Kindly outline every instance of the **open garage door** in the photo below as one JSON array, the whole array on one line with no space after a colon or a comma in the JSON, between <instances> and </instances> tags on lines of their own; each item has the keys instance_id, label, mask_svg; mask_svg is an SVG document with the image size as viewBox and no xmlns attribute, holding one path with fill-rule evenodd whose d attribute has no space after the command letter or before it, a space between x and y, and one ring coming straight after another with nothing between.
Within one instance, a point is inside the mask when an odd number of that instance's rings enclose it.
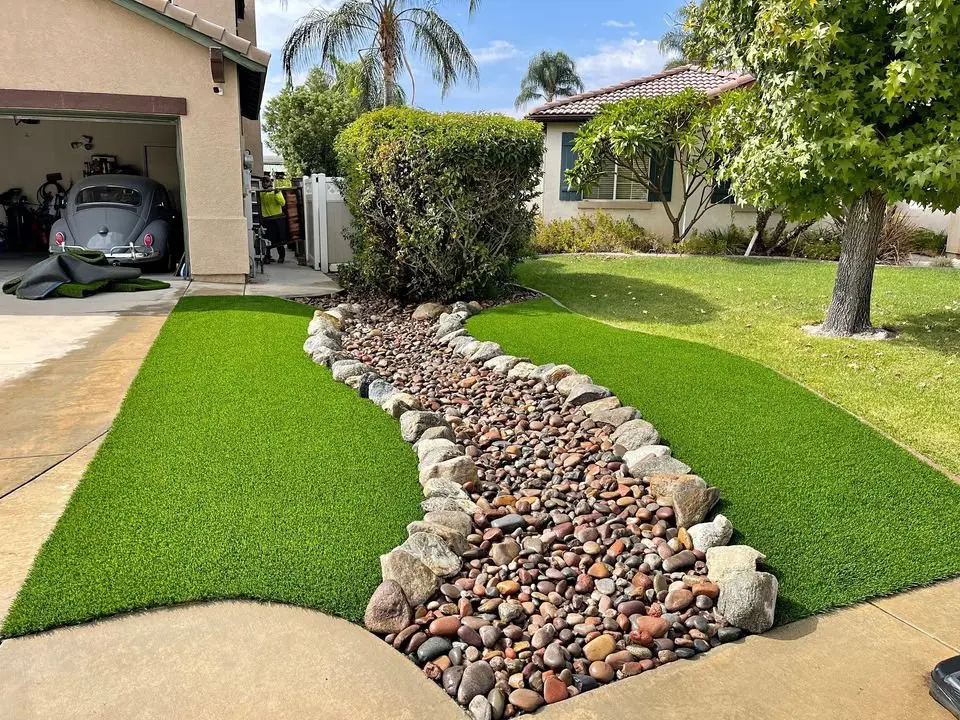
<instances>
[{"instance_id":1,"label":"open garage door","mask_svg":"<svg viewBox=\"0 0 960 720\"><path fill-rule=\"evenodd\" d=\"M0 278L10 277L58 248L58 239L66 246L91 246L101 250L129 245L143 249L145 242L156 249L163 243L167 249L164 256L148 247L146 252L115 253L117 263L144 265L145 272L170 272L184 257L185 239L177 120L171 119L147 120L49 114L14 115L0 110L0 204ZM153 178L163 187L163 192L151 192L152 184L133 179ZM74 201L74 207L64 203L69 197ZM78 190L89 185L90 191Z\"/></svg>"}]
</instances>

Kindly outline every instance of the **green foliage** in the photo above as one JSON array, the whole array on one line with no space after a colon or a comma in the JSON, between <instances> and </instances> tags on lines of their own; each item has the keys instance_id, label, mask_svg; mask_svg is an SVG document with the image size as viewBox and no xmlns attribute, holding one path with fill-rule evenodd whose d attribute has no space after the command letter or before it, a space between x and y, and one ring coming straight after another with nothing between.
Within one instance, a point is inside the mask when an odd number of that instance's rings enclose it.
<instances>
[{"instance_id":1,"label":"green foliage","mask_svg":"<svg viewBox=\"0 0 960 720\"><path fill-rule=\"evenodd\" d=\"M562 51L555 52L541 51L531 60L526 74L521 83L521 90L515 102L516 110L533 101L552 102L558 98L569 97L584 91L584 84L576 69L575 61Z\"/></svg>"},{"instance_id":2,"label":"green foliage","mask_svg":"<svg viewBox=\"0 0 960 720\"><path fill-rule=\"evenodd\" d=\"M568 219L556 220L546 224L539 217L533 243L535 252L542 254L583 253L596 252L661 252L664 247L663 240L636 223L632 218L616 219L604 212L600 211L593 214L580 214Z\"/></svg>"},{"instance_id":3,"label":"green foliage","mask_svg":"<svg viewBox=\"0 0 960 720\"><path fill-rule=\"evenodd\" d=\"M336 144L344 180L344 196L356 222L357 233L353 240L354 260L340 271L343 283L354 289L379 291L405 299L433 298L442 300L488 293L510 278L514 264L528 252L536 209L529 204L537 195L543 148L542 128L537 124L496 115L438 114L404 108L390 108L363 115L340 135Z\"/></svg>"},{"instance_id":4,"label":"green foliage","mask_svg":"<svg viewBox=\"0 0 960 720\"><path fill-rule=\"evenodd\" d=\"M792 256L815 260L824 260L835 261L839 259L842 245L839 234L833 233L825 233L809 232L802 234L791 251Z\"/></svg>"},{"instance_id":5,"label":"green foliage","mask_svg":"<svg viewBox=\"0 0 960 720\"><path fill-rule=\"evenodd\" d=\"M914 242L914 249L917 253L929 256L934 256L943 255L946 249L947 237L945 233L933 231L925 228L920 228L917 233Z\"/></svg>"},{"instance_id":6,"label":"green foliage","mask_svg":"<svg viewBox=\"0 0 960 720\"><path fill-rule=\"evenodd\" d=\"M688 19L698 49L718 66L745 68L759 79L750 93L745 94L737 113L724 116L724 122L747 133L739 152L723 171L738 198L762 207L786 205L809 217L836 214L869 191L880 190L889 203L909 199L950 212L960 205L960 78L949 63L960 54L960 4L949 2L917 2L913 0L822 2L803 0L704 0Z\"/></svg>"},{"instance_id":7,"label":"green foliage","mask_svg":"<svg viewBox=\"0 0 960 720\"><path fill-rule=\"evenodd\" d=\"M282 157L287 171L294 176L322 173L335 176L339 174L334 146L335 136L359 116L361 110L357 96L344 90L333 89L327 75L318 67L310 71L305 83L299 87L287 86L268 102L265 109L263 126L269 138L268 143Z\"/></svg>"},{"instance_id":8,"label":"green foliage","mask_svg":"<svg viewBox=\"0 0 960 720\"><path fill-rule=\"evenodd\" d=\"M674 95L628 100L604 106L595 117L581 127L574 146L578 156L575 167L567 172L570 184L588 194L613 162L619 167L619 174L640 185L655 196L663 197L668 179L667 166L677 158L679 181L673 181L673 187L681 189L681 198L675 192L671 202L662 200L663 208L674 229L673 242L679 242L688 234L707 210L715 204L710 191L723 148L714 138L712 128L720 105L711 102L706 95L693 89L688 89Z\"/></svg>"},{"instance_id":9,"label":"green foliage","mask_svg":"<svg viewBox=\"0 0 960 720\"><path fill-rule=\"evenodd\" d=\"M676 250L681 253L697 255L743 255L753 234L748 230L732 224L725 228L717 228L693 233L677 246Z\"/></svg>"}]
</instances>

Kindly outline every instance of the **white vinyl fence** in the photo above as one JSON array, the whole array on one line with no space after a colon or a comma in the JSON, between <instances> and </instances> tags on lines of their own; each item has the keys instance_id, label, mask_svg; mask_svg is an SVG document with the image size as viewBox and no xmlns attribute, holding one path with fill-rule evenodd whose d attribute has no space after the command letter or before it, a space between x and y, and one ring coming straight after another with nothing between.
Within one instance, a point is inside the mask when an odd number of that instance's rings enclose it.
<instances>
[{"instance_id":1,"label":"white vinyl fence","mask_svg":"<svg viewBox=\"0 0 960 720\"><path fill-rule=\"evenodd\" d=\"M346 231L352 226L353 219L336 184L336 179L322 175L303 176L303 192L307 263L315 269L325 272L335 272L339 266L353 258Z\"/></svg>"}]
</instances>

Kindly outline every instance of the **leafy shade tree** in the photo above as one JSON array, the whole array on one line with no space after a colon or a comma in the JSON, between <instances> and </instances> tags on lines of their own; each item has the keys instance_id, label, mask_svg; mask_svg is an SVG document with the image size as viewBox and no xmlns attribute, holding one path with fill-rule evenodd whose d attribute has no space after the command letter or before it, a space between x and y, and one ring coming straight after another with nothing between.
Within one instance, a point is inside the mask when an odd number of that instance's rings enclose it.
<instances>
[{"instance_id":1,"label":"leafy shade tree","mask_svg":"<svg viewBox=\"0 0 960 720\"><path fill-rule=\"evenodd\" d=\"M553 102L556 98L570 97L584 91L584 84L576 69L575 61L562 51L541 51L530 62L526 76L522 79L520 92L515 102L515 106L517 110L532 101Z\"/></svg>"},{"instance_id":2,"label":"leafy shade tree","mask_svg":"<svg viewBox=\"0 0 960 720\"><path fill-rule=\"evenodd\" d=\"M268 143L281 156L288 171L293 175L305 175L315 173L339 175L334 144L337 135L360 115L363 110L359 95L344 88L332 88L330 78L319 68L313 68L302 86L295 87L289 85L267 103L264 113L264 129L268 135Z\"/></svg>"},{"instance_id":3,"label":"leafy shade tree","mask_svg":"<svg viewBox=\"0 0 960 720\"><path fill-rule=\"evenodd\" d=\"M444 95L461 79L474 80L478 77L477 67L470 51L458 33L435 9L438 0L345 0L334 9L315 8L297 22L284 45L282 53L284 70L290 78L295 66L311 57L318 57L322 67L331 67L335 59L344 59L356 50L366 79L364 85L370 88L382 88L383 93L378 106L383 107L395 104L399 77L404 70L408 73L412 86L412 102L416 100L416 82L410 61L411 53L431 68L434 80L439 84ZM470 13L475 12L481 0L468 0Z\"/></svg>"},{"instance_id":4,"label":"leafy shade tree","mask_svg":"<svg viewBox=\"0 0 960 720\"><path fill-rule=\"evenodd\" d=\"M914 201L950 212L960 206L960 77L950 62L960 55L960 3L903 0L831 2L799 0L705 0L689 19L699 48L715 65L748 69L758 78L741 120L750 130L738 153L721 172L731 179L737 197L764 207L785 206L808 217L843 216L842 247L833 296L820 332L841 336L871 331L872 284L878 244L887 205L899 201Z\"/></svg>"},{"instance_id":5,"label":"leafy shade tree","mask_svg":"<svg viewBox=\"0 0 960 720\"><path fill-rule=\"evenodd\" d=\"M588 194L604 174L617 166L618 180L626 179L637 184L648 194L659 199L673 228L673 243L683 241L709 208L725 200L727 192L714 193L715 170L721 162L723 150L711 131L716 118L725 106L723 101L713 102L704 94L693 89L687 89L675 95L632 99L604 106L596 116L581 127L574 145L577 161L568 174L568 183ZM671 190L677 187L682 190L679 205ZM674 181L674 167L679 172L679 182Z\"/></svg>"}]
</instances>

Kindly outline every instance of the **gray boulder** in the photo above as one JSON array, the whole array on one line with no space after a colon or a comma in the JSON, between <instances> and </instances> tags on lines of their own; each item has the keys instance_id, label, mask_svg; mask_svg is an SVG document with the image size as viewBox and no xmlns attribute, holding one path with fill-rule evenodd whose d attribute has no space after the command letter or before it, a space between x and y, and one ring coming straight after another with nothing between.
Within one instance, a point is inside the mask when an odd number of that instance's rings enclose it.
<instances>
[{"instance_id":1,"label":"gray boulder","mask_svg":"<svg viewBox=\"0 0 960 720\"><path fill-rule=\"evenodd\" d=\"M543 380L549 385L555 385L564 378L578 374L576 371L571 365L561 364L555 366L553 369L544 375Z\"/></svg>"},{"instance_id":2,"label":"gray boulder","mask_svg":"<svg viewBox=\"0 0 960 720\"><path fill-rule=\"evenodd\" d=\"M456 355L460 349L472 343L477 343L476 339L469 335L465 334L460 336L455 337L448 345L453 351Z\"/></svg>"},{"instance_id":3,"label":"gray boulder","mask_svg":"<svg viewBox=\"0 0 960 720\"><path fill-rule=\"evenodd\" d=\"M433 511L426 514L424 518L424 522L445 526L466 537L472 532L472 521L469 515L460 511Z\"/></svg>"},{"instance_id":4,"label":"gray boulder","mask_svg":"<svg viewBox=\"0 0 960 720\"><path fill-rule=\"evenodd\" d=\"M453 430L449 425L443 425L429 428L425 430L418 441L412 446L416 452L418 448L424 441L441 439L453 442L456 440Z\"/></svg>"},{"instance_id":5,"label":"gray boulder","mask_svg":"<svg viewBox=\"0 0 960 720\"><path fill-rule=\"evenodd\" d=\"M459 484L450 481L438 479L431 479L422 485L423 495L428 498L435 497L458 498L469 499L469 494L468 496Z\"/></svg>"},{"instance_id":6,"label":"gray boulder","mask_svg":"<svg viewBox=\"0 0 960 720\"><path fill-rule=\"evenodd\" d=\"M438 523L423 521L415 521L408 524L407 529L408 537L418 533L431 533L441 538L454 553L461 555L469 550L470 546L465 536L456 530L447 526Z\"/></svg>"},{"instance_id":7,"label":"gray boulder","mask_svg":"<svg viewBox=\"0 0 960 720\"><path fill-rule=\"evenodd\" d=\"M556 389L559 394L566 396L576 387L580 385L589 385L594 383L590 376L583 374L573 374L560 379L556 384Z\"/></svg>"},{"instance_id":8,"label":"gray boulder","mask_svg":"<svg viewBox=\"0 0 960 720\"><path fill-rule=\"evenodd\" d=\"M454 459L463 455L463 451L455 445L451 447L445 445L429 451L423 455L418 464L418 472L423 471L442 462Z\"/></svg>"},{"instance_id":9,"label":"gray boulder","mask_svg":"<svg viewBox=\"0 0 960 720\"><path fill-rule=\"evenodd\" d=\"M557 366L555 363L547 363L542 365L536 366L534 370L530 372L528 378L546 382L547 375L553 371Z\"/></svg>"},{"instance_id":10,"label":"gray boulder","mask_svg":"<svg viewBox=\"0 0 960 720\"><path fill-rule=\"evenodd\" d=\"M660 438L659 434L654 426L647 421L638 418L624 423L618 427L616 431L610 437L611 441L623 448L625 452L633 451L644 446L659 444Z\"/></svg>"},{"instance_id":11,"label":"gray boulder","mask_svg":"<svg viewBox=\"0 0 960 720\"><path fill-rule=\"evenodd\" d=\"M501 346L494 342L485 341L487 342L481 342L478 348L466 356L471 362L484 363L496 357L503 355L503 350Z\"/></svg>"},{"instance_id":12,"label":"gray boulder","mask_svg":"<svg viewBox=\"0 0 960 720\"><path fill-rule=\"evenodd\" d=\"M709 549L706 553L707 575L713 582L718 583L729 575L742 572L755 571L758 563L765 560L766 556L751 547L744 545L733 545L731 546L720 546Z\"/></svg>"},{"instance_id":13,"label":"gray boulder","mask_svg":"<svg viewBox=\"0 0 960 720\"><path fill-rule=\"evenodd\" d=\"M414 320L428 320L437 318L442 314L449 312L450 308L448 306L437 303L428 302L420 304L414 311L410 317Z\"/></svg>"},{"instance_id":14,"label":"gray boulder","mask_svg":"<svg viewBox=\"0 0 960 720\"><path fill-rule=\"evenodd\" d=\"M615 396L612 395L604 398L583 404L581 408L588 417L592 417L597 413L615 409L621 407L621 401Z\"/></svg>"},{"instance_id":15,"label":"gray boulder","mask_svg":"<svg viewBox=\"0 0 960 720\"><path fill-rule=\"evenodd\" d=\"M411 443L416 442L427 428L439 426L446 424L443 418L437 413L413 410L403 413L400 417L400 421L401 435L404 440Z\"/></svg>"},{"instance_id":16,"label":"gray boulder","mask_svg":"<svg viewBox=\"0 0 960 720\"><path fill-rule=\"evenodd\" d=\"M537 366L527 361L521 361L509 370L507 374L508 379L527 379Z\"/></svg>"},{"instance_id":17,"label":"gray boulder","mask_svg":"<svg viewBox=\"0 0 960 720\"><path fill-rule=\"evenodd\" d=\"M400 586L408 602L415 607L426 602L436 592L440 585L440 578L417 558L406 552L395 548L393 551L380 557L382 577L384 581L393 580Z\"/></svg>"},{"instance_id":18,"label":"gray boulder","mask_svg":"<svg viewBox=\"0 0 960 720\"><path fill-rule=\"evenodd\" d=\"M733 527L730 521L722 514L717 514L712 521L696 524L688 528L687 532L690 537L695 549L705 553L712 548L728 545L733 535Z\"/></svg>"},{"instance_id":19,"label":"gray boulder","mask_svg":"<svg viewBox=\"0 0 960 720\"><path fill-rule=\"evenodd\" d=\"M720 497L720 489L715 487L697 487L690 483L679 485L673 492L673 504L677 526L687 528L702 522L712 508L718 501Z\"/></svg>"},{"instance_id":20,"label":"gray boulder","mask_svg":"<svg viewBox=\"0 0 960 720\"><path fill-rule=\"evenodd\" d=\"M367 390L368 399L375 404L382 407L383 403L390 397L400 392L399 389L382 379L376 379L371 382Z\"/></svg>"},{"instance_id":21,"label":"gray boulder","mask_svg":"<svg viewBox=\"0 0 960 720\"><path fill-rule=\"evenodd\" d=\"M567 404L571 406L581 406L613 395L608 388L594 384L583 384L577 386L572 389L567 398Z\"/></svg>"},{"instance_id":22,"label":"gray boulder","mask_svg":"<svg viewBox=\"0 0 960 720\"><path fill-rule=\"evenodd\" d=\"M332 364L331 369L334 379L343 383L350 378L360 376L366 373L371 372L371 368L366 364L356 360L338 360Z\"/></svg>"},{"instance_id":23,"label":"gray boulder","mask_svg":"<svg viewBox=\"0 0 960 720\"><path fill-rule=\"evenodd\" d=\"M472 500L460 498L438 497L428 498L421 502L420 506L422 511L426 514L438 511L449 511L465 513L472 515L479 512L479 508Z\"/></svg>"},{"instance_id":24,"label":"gray boulder","mask_svg":"<svg viewBox=\"0 0 960 720\"><path fill-rule=\"evenodd\" d=\"M314 316L308 326L308 335L323 334L328 334L338 338L342 327L342 321L327 314L317 310Z\"/></svg>"},{"instance_id":25,"label":"gray boulder","mask_svg":"<svg viewBox=\"0 0 960 720\"><path fill-rule=\"evenodd\" d=\"M399 392L389 395L381 404L381 408L395 418L398 419L408 412L419 410L421 406L418 400L413 396L407 393Z\"/></svg>"},{"instance_id":26,"label":"gray boulder","mask_svg":"<svg viewBox=\"0 0 960 720\"><path fill-rule=\"evenodd\" d=\"M667 455L661 455L640 453L631 458L632 464L627 465L631 476L637 478L647 477L660 474L688 474L692 468L680 461Z\"/></svg>"},{"instance_id":27,"label":"gray boulder","mask_svg":"<svg viewBox=\"0 0 960 720\"><path fill-rule=\"evenodd\" d=\"M329 337L321 334L317 334L309 336L304 343L303 348L305 353L311 355L319 348L325 348L336 351L341 349L341 345L338 339Z\"/></svg>"},{"instance_id":28,"label":"gray boulder","mask_svg":"<svg viewBox=\"0 0 960 720\"><path fill-rule=\"evenodd\" d=\"M502 375L507 373L520 362L526 362L525 359L509 355L500 355L484 362L484 367Z\"/></svg>"},{"instance_id":29,"label":"gray boulder","mask_svg":"<svg viewBox=\"0 0 960 720\"><path fill-rule=\"evenodd\" d=\"M448 345L457 338L467 336L466 330L459 328L439 338L436 342L437 346Z\"/></svg>"},{"instance_id":30,"label":"gray boulder","mask_svg":"<svg viewBox=\"0 0 960 720\"><path fill-rule=\"evenodd\" d=\"M640 414L636 408L627 406L596 412L590 417L596 422L609 425L615 428L617 428L628 422L634 421L640 418Z\"/></svg>"},{"instance_id":31,"label":"gray boulder","mask_svg":"<svg viewBox=\"0 0 960 720\"><path fill-rule=\"evenodd\" d=\"M752 633L762 633L773 627L778 587L778 581L771 573L752 571L730 573L718 582L720 592L716 610L732 625Z\"/></svg>"},{"instance_id":32,"label":"gray boulder","mask_svg":"<svg viewBox=\"0 0 960 720\"><path fill-rule=\"evenodd\" d=\"M329 367L333 362L342 358L338 357L338 355L342 354L324 347L320 347L310 354L313 362L319 365L323 365Z\"/></svg>"},{"instance_id":33,"label":"gray boulder","mask_svg":"<svg viewBox=\"0 0 960 720\"><path fill-rule=\"evenodd\" d=\"M456 346L454 350L454 354L462 357L467 358L482 347L482 342L472 337L468 342L462 343Z\"/></svg>"},{"instance_id":34,"label":"gray boulder","mask_svg":"<svg viewBox=\"0 0 960 720\"><path fill-rule=\"evenodd\" d=\"M461 563L459 556L452 552L445 541L436 534L420 532L409 536L399 549L415 557L439 577L449 577L460 571Z\"/></svg>"},{"instance_id":35,"label":"gray boulder","mask_svg":"<svg viewBox=\"0 0 960 720\"><path fill-rule=\"evenodd\" d=\"M457 452L454 456L462 454L455 443L448 439L442 438L424 438L427 431L445 428L449 430L449 426L444 424L428 428L422 432L420 438L414 443L413 448L417 454L419 460L422 460L432 452L439 450L449 449Z\"/></svg>"},{"instance_id":36,"label":"gray boulder","mask_svg":"<svg viewBox=\"0 0 960 720\"><path fill-rule=\"evenodd\" d=\"M364 624L369 631L384 635L399 632L408 626L413 622L413 610L409 604L401 586L393 580L386 580L379 585L368 603L364 615Z\"/></svg>"},{"instance_id":37,"label":"gray boulder","mask_svg":"<svg viewBox=\"0 0 960 720\"><path fill-rule=\"evenodd\" d=\"M456 483L461 486L470 483L475 483L478 479L478 474L475 463L469 458L463 455L437 463L424 468L420 472L419 479L422 484L432 479L441 479Z\"/></svg>"}]
</instances>

